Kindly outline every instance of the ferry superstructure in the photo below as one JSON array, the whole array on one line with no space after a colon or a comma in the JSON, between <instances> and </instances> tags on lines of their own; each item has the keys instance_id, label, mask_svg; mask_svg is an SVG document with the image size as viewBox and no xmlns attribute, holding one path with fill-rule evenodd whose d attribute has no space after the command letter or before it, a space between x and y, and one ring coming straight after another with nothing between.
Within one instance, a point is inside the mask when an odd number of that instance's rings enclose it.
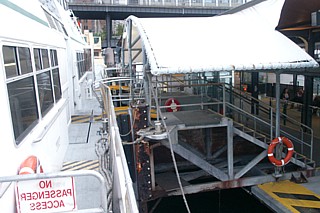
<instances>
[{"instance_id":1,"label":"ferry superstructure","mask_svg":"<svg viewBox=\"0 0 320 213\"><path fill-rule=\"evenodd\" d=\"M2 104L2 120L0 124L3 142L0 146L1 177L17 175L21 164L28 156L35 156L39 159L44 171L48 173L60 171L65 153L69 142L68 135L68 127L70 123L70 116L74 109L74 105L80 103L80 82L87 69L85 65L92 69L91 55L90 51L80 32L76 19L66 7L66 1L43 1L33 0L29 1L1 0L0 5L1 22L0 45L0 76L1 82L0 96ZM1 212L15 212L15 205L14 184L8 183L0 183L0 206Z\"/></svg>"}]
</instances>

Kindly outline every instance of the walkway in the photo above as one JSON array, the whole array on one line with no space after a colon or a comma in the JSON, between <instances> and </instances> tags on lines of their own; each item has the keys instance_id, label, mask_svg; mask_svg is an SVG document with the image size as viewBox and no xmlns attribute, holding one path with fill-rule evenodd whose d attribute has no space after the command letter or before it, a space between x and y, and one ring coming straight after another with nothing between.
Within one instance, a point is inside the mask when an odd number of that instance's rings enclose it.
<instances>
[{"instance_id":1,"label":"walkway","mask_svg":"<svg viewBox=\"0 0 320 213\"><path fill-rule=\"evenodd\" d=\"M70 143L66 154L64 159L64 163L62 171L79 170L92 170L99 171L99 164L98 157L95 152L95 144L100 138L99 131L101 126L101 122L91 118L94 121L90 124L90 117L92 112L94 116L95 115L101 115L101 110L100 110L98 101L94 98L92 99L87 99L83 102L81 110L76 110L72 118L73 122L69 125L69 139ZM96 207L100 205L99 188L100 187L99 183L95 178L89 177L83 177L81 178L77 178L75 181L77 196L77 201L78 209L83 209L92 208ZM83 119L85 115L88 119ZM77 118L82 118L79 120L75 119Z\"/></svg>"}]
</instances>

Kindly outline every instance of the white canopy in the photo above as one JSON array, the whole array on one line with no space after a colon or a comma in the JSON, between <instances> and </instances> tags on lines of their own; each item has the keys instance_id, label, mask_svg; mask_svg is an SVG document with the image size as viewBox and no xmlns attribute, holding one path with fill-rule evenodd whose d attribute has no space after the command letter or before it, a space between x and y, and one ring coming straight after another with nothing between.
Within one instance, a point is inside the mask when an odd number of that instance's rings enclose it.
<instances>
[{"instance_id":1,"label":"white canopy","mask_svg":"<svg viewBox=\"0 0 320 213\"><path fill-rule=\"evenodd\" d=\"M151 73L155 75L174 73L181 73L219 71L260 70L272 70L317 67L318 63L302 49L289 39L275 29L278 23L281 11L285 0L266 0L254 6L232 14L211 17L195 18L139 18L131 16L127 19L127 23L132 22L132 40L137 39L140 35L140 41L134 45L144 46L151 68Z\"/></svg>"}]
</instances>

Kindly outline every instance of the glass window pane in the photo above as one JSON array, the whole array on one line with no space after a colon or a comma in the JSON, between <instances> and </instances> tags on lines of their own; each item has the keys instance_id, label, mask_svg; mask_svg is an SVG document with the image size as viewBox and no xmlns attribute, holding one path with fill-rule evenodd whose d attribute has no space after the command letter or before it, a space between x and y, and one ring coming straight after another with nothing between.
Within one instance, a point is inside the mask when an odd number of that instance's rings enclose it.
<instances>
[{"instance_id":1,"label":"glass window pane","mask_svg":"<svg viewBox=\"0 0 320 213\"><path fill-rule=\"evenodd\" d=\"M18 75L18 72L16 60L16 49L15 47L7 46L3 46L3 52L4 64L7 78L14 77Z\"/></svg>"},{"instance_id":2,"label":"glass window pane","mask_svg":"<svg viewBox=\"0 0 320 213\"><path fill-rule=\"evenodd\" d=\"M61 86L60 84L59 69L57 68L52 71L53 77L54 90L55 100L56 102L61 99Z\"/></svg>"},{"instance_id":3,"label":"glass window pane","mask_svg":"<svg viewBox=\"0 0 320 213\"><path fill-rule=\"evenodd\" d=\"M51 58L51 66L57 66L58 64L57 51L55 50L50 50Z\"/></svg>"},{"instance_id":4,"label":"glass window pane","mask_svg":"<svg viewBox=\"0 0 320 213\"><path fill-rule=\"evenodd\" d=\"M36 123L39 117L37 111L36 97L35 93L33 77L29 77L21 80L10 83L9 82L7 86L11 111L11 115L13 124L15 138L18 144L26 135Z\"/></svg>"},{"instance_id":5,"label":"glass window pane","mask_svg":"<svg viewBox=\"0 0 320 213\"><path fill-rule=\"evenodd\" d=\"M49 68L49 61L48 50L46 49L41 49L42 62L43 68L44 69Z\"/></svg>"},{"instance_id":6,"label":"glass window pane","mask_svg":"<svg viewBox=\"0 0 320 213\"><path fill-rule=\"evenodd\" d=\"M51 79L50 75L50 71L48 71L37 75L37 80L39 97L40 107L42 115L43 116L45 115L53 104L53 95Z\"/></svg>"},{"instance_id":7,"label":"glass window pane","mask_svg":"<svg viewBox=\"0 0 320 213\"><path fill-rule=\"evenodd\" d=\"M61 24L57 19L53 18L54 21L57 27L58 31L62 32L63 34L63 31L61 25Z\"/></svg>"},{"instance_id":8,"label":"glass window pane","mask_svg":"<svg viewBox=\"0 0 320 213\"><path fill-rule=\"evenodd\" d=\"M84 60L83 58L84 62L84 74L87 70L88 71L92 70L91 63L92 63L91 58L91 51L90 49L86 49L84 53Z\"/></svg>"},{"instance_id":9,"label":"glass window pane","mask_svg":"<svg viewBox=\"0 0 320 213\"><path fill-rule=\"evenodd\" d=\"M49 24L51 28L56 29L56 27L53 20L51 15L46 11L44 10L46 16Z\"/></svg>"},{"instance_id":10,"label":"glass window pane","mask_svg":"<svg viewBox=\"0 0 320 213\"><path fill-rule=\"evenodd\" d=\"M41 62L40 57L41 59L40 51L41 50L37 48L35 49L34 50L34 57L36 70L40 70L41 68Z\"/></svg>"},{"instance_id":11,"label":"glass window pane","mask_svg":"<svg viewBox=\"0 0 320 213\"><path fill-rule=\"evenodd\" d=\"M19 54L20 68L21 69L20 72L22 74L24 74L32 72L32 70L31 57L29 48L21 47L19 47L18 50Z\"/></svg>"}]
</instances>

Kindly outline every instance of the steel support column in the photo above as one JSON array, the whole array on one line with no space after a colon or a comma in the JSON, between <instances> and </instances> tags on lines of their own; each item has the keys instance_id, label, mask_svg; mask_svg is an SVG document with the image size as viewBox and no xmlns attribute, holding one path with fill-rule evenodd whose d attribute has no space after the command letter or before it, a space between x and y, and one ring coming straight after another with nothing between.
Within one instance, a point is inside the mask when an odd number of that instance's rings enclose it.
<instances>
[{"instance_id":1,"label":"steel support column","mask_svg":"<svg viewBox=\"0 0 320 213\"><path fill-rule=\"evenodd\" d=\"M110 48L111 48L111 44L112 30L112 20L110 14L107 13L106 16L106 39L107 47Z\"/></svg>"},{"instance_id":2,"label":"steel support column","mask_svg":"<svg viewBox=\"0 0 320 213\"><path fill-rule=\"evenodd\" d=\"M228 171L229 179L232 180L234 176L234 170L233 172L234 167L233 162L233 121L230 119L228 119L227 134L227 139L228 147L227 151L228 165Z\"/></svg>"}]
</instances>

